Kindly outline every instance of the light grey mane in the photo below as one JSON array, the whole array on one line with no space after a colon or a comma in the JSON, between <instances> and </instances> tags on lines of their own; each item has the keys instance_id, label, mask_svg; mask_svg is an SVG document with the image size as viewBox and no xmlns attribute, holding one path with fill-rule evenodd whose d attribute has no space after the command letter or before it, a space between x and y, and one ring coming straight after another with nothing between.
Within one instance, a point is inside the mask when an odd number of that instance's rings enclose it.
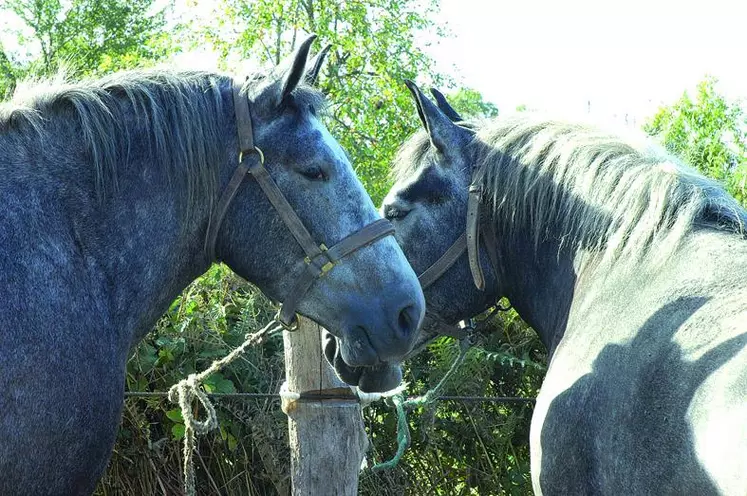
<instances>
[{"instance_id":1,"label":"light grey mane","mask_svg":"<svg viewBox=\"0 0 747 496\"><path fill-rule=\"evenodd\" d=\"M225 117L220 87L229 84L229 77L213 73L156 69L152 70L121 72L99 79L93 79L74 84L66 82L62 76L46 81L30 81L20 84L9 102L0 103L0 133L10 133L28 126L35 132L25 135L42 146L49 134L56 132L54 124L65 117L77 119L83 144L89 152L95 172L97 194L102 198L108 187L117 190L116 164L138 147L145 147L153 164L162 164L170 178L185 178L188 211L192 210L198 200L212 205L216 189L217 173L221 157L225 157L226 137L220 127ZM323 105L323 98L316 90L302 85L294 91L293 96L298 105ZM249 93L266 77L258 73L247 78L243 92ZM135 142L135 130L141 136L150 136L149 142Z\"/></svg>"},{"instance_id":2,"label":"light grey mane","mask_svg":"<svg viewBox=\"0 0 747 496\"><path fill-rule=\"evenodd\" d=\"M530 113L512 117L466 123L476 132L472 148L474 163L481 171L482 184L493 204L496 221L501 224L501 235L511 237L516 229L529 230L537 245L552 232L561 234L564 246L585 247L599 260L610 261L629 257L636 259L655 243L662 256L671 252L696 225L706 225L744 235L747 213L718 183L699 174L645 139L638 140L617 136L589 126L544 119ZM425 131L416 135L400 150L394 175L397 180L408 177L427 156L429 143Z\"/></svg>"}]
</instances>

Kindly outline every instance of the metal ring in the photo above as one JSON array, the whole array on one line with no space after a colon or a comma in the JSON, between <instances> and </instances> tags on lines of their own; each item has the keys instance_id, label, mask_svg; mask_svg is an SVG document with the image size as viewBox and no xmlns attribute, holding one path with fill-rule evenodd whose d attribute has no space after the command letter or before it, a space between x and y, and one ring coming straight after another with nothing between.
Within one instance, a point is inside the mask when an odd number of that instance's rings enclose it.
<instances>
[{"instance_id":1,"label":"metal ring","mask_svg":"<svg viewBox=\"0 0 747 496\"><path fill-rule=\"evenodd\" d=\"M260 162L260 164L264 165L265 161L265 157L263 152L260 148L255 146L251 152L254 152L258 154ZM239 155L239 163L243 162L244 156L244 151L241 151Z\"/></svg>"},{"instance_id":2,"label":"metal ring","mask_svg":"<svg viewBox=\"0 0 747 496\"><path fill-rule=\"evenodd\" d=\"M278 310L275 316L275 321L279 323L283 329L289 332L296 332L299 328L299 321L297 316L294 312L291 322L287 324L281 319L282 305Z\"/></svg>"},{"instance_id":3,"label":"metal ring","mask_svg":"<svg viewBox=\"0 0 747 496\"><path fill-rule=\"evenodd\" d=\"M263 166L265 162L265 157L263 152L260 148L255 146L254 149L255 152L259 155L260 161L260 162Z\"/></svg>"}]
</instances>

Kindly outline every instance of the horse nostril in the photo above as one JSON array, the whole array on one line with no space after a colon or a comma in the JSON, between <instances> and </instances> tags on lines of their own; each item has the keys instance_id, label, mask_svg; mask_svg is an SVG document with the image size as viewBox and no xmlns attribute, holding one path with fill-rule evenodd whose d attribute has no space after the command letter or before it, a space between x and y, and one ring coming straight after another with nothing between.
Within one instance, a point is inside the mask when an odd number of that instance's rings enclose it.
<instances>
[{"instance_id":1,"label":"horse nostril","mask_svg":"<svg viewBox=\"0 0 747 496\"><path fill-rule=\"evenodd\" d=\"M417 322L417 312L414 305L408 305L401 310L398 317L398 332L403 336L409 336L416 330Z\"/></svg>"}]
</instances>

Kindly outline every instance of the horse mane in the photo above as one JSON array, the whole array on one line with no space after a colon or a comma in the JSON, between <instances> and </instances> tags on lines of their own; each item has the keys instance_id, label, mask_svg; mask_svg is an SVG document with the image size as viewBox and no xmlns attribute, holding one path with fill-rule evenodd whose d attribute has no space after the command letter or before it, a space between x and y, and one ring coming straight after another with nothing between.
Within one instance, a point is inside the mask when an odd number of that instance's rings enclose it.
<instances>
[{"instance_id":1,"label":"horse mane","mask_svg":"<svg viewBox=\"0 0 747 496\"><path fill-rule=\"evenodd\" d=\"M747 213L719 184L688 167L642 136L619 136L588 125L551 120L523 112L512 117L469 122L468 126L476 132L471 148L479 180L493 208L494 218L502 235L510 240L520 230L525 236L528 228L536 247L550 236L561 236L561 246L588 249L594 259L605 261L625 259L638 260L655 243L659 256L666 257L695 226L705 226L731 231L744 237ZM421 131L401 149L394 174L397 179L407 177L426 158L429 142L427 134Z\"/></svg>"},{"instance_id":2,"label":"horse mane","mask_svg":"<svg viewBox=\"0 0 747 496\"><path fill-rule=\"evenodd\" d=\"M55 130L46 124L59 116L76 118L95 171L96 192L101 199L108 188L117 189L117 163L130 154L136 145L145 146L154 165L162 164L169 179L178 178L186 180L187 212L191 211L198 202L212 206L215 198L220 160L225 157L225 132L221 128L225 110L220 88L230 84L230 77L207 72L153 69L120 72L98 79L90 79L77 83L68 83L62 74L50 80L27 81L20 84L9 102L0 103L0 132L30 128L41 142ZM307 86L300 86L292 94L297 105L323 105L323 98L319 92ZM248 77L241 92L248 93L270 76L257 73ZM151 138L148 143L134 142L134 131Z\"/></svg>"}]
</instances>

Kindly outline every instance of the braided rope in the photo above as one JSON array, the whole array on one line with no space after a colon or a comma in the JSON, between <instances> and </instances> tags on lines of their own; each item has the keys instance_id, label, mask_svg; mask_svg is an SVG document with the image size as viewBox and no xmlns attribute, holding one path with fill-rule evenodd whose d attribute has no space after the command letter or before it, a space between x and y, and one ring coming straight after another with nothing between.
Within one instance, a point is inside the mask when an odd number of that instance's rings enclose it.
<instances>
[{"instance_id":1,"label":"braided rope","mask_svg":"<svg viewBox=\"0 0 747 496\"><path fill-rule=\"evenodd\" d=\"M196 436L205 434L218 426L217 416L214 408L207 395L200 386L203 380L234 360L249 347L261 344L272 334L283 329L276 321L272 321L258 332L251 334L247 334L243 343L226 356L213 362L210 367L198 374L191 374L186 378L180 381L169 389L168 398L171 402L178 403L181 410L185 426L183 455L184 459L184 476L185 492L187 496L194 496L196 490L193 457ZM197 420L193 414L192 405L196 399L205 409L205 420Z\"/></svg>"}]
</instances>

